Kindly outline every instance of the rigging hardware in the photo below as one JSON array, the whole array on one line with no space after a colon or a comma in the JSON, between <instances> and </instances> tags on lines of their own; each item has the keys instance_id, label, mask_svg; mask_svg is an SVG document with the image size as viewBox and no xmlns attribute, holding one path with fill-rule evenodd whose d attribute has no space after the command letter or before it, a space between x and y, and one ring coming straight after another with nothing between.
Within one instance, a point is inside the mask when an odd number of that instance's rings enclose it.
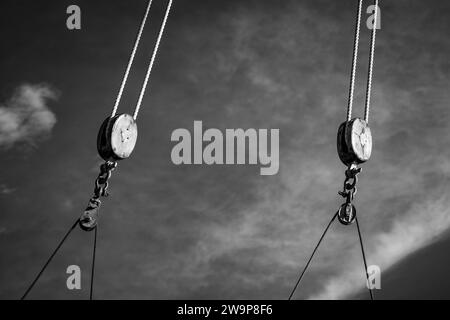
<instances>
[{"instance_id":1,"label":"rigging hardware","mask_svg":"<svg viewBox=\"0 0 450 320\"><path fill-rule=\"evenodd\" d=\"M107 196L108 181L111 176L111 172L117 167L117 161L128 158L131 154L136 144L138 131L136 121L146 89L159 46L165 27L172 4L172 0L168 1L165 13L158 35L141 89L133 116L126 114L122 114L116 115L123 91L138 47L142 36L143 31L149 12L153 0L149 0L146 11L142 20L121 84L111 115L111 116L105 119L100 128L97 138L97 150L99 154L106 162L100 167L100 173L96 180L94 194L89 201L87 207L80 218L80 227L86 231L91 231L96 227L101 203L100 196Z\"/></svg>"},{"instance_id":2,"label":"rigging hardware","mask_svg":"<svg viewBox=\"0 0 450 320\"><path fill-rule=\"evenodd\" d=\"M356 118L346 122L345 122L340 125L338 130L337 145L338 154L341 161L347 166L354 164L360 164L369 160L372 152L372 138L371 131L368 125L363 119Z\"/></svg>"},{"instance_id":3,"label":"rigging hardware","mask_svg":"<svg viewBox=\"0 0 450 320\"><path fill-rule=\"evenodd\" d=\"M321 243L336 217L344 225L349 225L356 221L359 240L365 268L364 273L368 282L367 264L363 241L355 207L352 202L357 191L356 185L358 180L357 176L361 171L358 165L369 160L372 149L372 138L370 129L368 125L369 117L371 92L374 56L376 29L376 25L372 27L371 48L369 58L369 66L365 106L365 113L364 120L357 118L352 119L352 112L357 62L360 30L362 7L363 0L358 0L358 8L353 51L352 69L350 79L349 97L347 111L347 120L339 126L337 137L337 149L339 158L347 167L343 189L338 194L345 198L345 203L341 205L328 224L313 251L313 252L302 271L294 287L289 296L288 300L291 300ZM378 8L378 0L374 0L375 11L374 16L375 24L377 20ZM369 287L370 299L375 300L372 291Z\"/></svg>"},{"instance_id":4,"label":"rigging hardware","mask_svg":"<svg viewBox=\"0 0 450 320\"><path fill-rule=\"evenodd\" d=\"M347 113L347 120L340 125L338 129L337 140L337 149L338 155L343 164L347 166L346 175L346 179L344 183L344 190L338 193L345 198L346 202L342 204L338 211L338 219L342 224L347 225L353 223L356 216L356 209L352 202L356 191L357 175L362 170L357 166L369 160L372 152L372 136L370 128L368 124L369 120L370 105L373 70L374 54L376 34L376 25L373 25L370 46L368 76L366 92L364 119L356 118L352 118L355 82L361 24L362 4L363 0L359 0L353 52L352 67L350 79L350 83ZM375 8L374 19L376 24L378 12L378 0L375 0Z\"/></svg>"},{"instance_id":5,"label":"rigging hardware","mask_svg":"<svg viewBox=\"0 0 450 320\"><path fill-rule=\"evenodd\" d=\"M106 197L109 195L107 191L108 185L108 180L110 179L112 172L117 166L117 162L111 161L107 161L100 166L100 172L95 182L94 193L90 199L88 203L87 207L84 212L81 216L79 220L79 224L81 229L85 231L91 231L97 227L99 213L99 209L101 205L100 197Z\"/></svg>"},{"instance_id":6,"label":"rigging hardware","mask_svg":"<svg viewBox=\"0 0 450 320\"><path fill-rule=\"evenodd\" d=\"M348 225L353 223L356 216L356 209L352 202L357 191L356 185L358 180L357 175L361 172L361 168L358 168L355 164L351 164L345 173L346 177L343 187L343 190L337 193L346 199L345 203L341 205L337 213L339 222L340 222L344 225Z\"/></svg>"},{"instance_id":7,"label":"rigging hardware","mask_svg":"<svg viewBox=\"0 0 450 320\"><path fill-rule=\"evenodd\" d=\"M106 161L115 161L128 158L131 154L135 146L137 138L137 126L135 121L129 114L123 114L112 117L108 117L103 123L99 131L97 139L97 149L100 156Z\"/></svg>"},{"instance_id":8,"label":"rigging hardware","mask_svg":"<svg viewBox=\"0 0 450 320\"><path fill-rule=\"evenodd\" d=\"M72 231L79 225L82 230L87 231L95 230L92 261L90 291L90 298L92 301L93 295L93 287L98 227L98 213L101 203L100 197L107 197L108 180L110 179L112 171L117 167L117 161L128 158L131 154L135 146L137 137L137 130L136 119L143 99L150 75L172 4L173 0L168 0L164 18L160 28L157 40L153 50L151 58L135 109L133 116L126 114L116 115L121 98L142 34L151 6L152 0L149 0L125 71L115 102L111 116L106 119L100 128L97 138L97 149L100 156L106 161L100 167L100 172L95 182L94 194L90 199L87 207L81 217L77 219L58 245L33 281L24 294L21 299L25 299Z\"/></svg>"}]
</instances>

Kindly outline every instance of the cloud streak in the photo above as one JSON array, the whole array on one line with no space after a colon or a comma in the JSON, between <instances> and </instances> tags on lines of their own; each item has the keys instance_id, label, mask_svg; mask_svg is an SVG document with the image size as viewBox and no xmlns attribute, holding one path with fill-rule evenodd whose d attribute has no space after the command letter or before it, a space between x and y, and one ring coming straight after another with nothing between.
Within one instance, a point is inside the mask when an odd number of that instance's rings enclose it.
<instances>
[{"instance_id":1,"label":"cloud streak","mask_svg":"<svg viewBox=\"0 0 450 320\"><path fill-rule=\"evenodd\" d=\"M237 287L246 292L241 283L256 290L282 282L285 288L290 288L302 263L308 256L327 221L338 206L324 197L336 197L330 186L330 181L338 189L343 178L343 170L335 156L335 128L344 117L352 35L351 23L347 26L341 21L351 21L352 10L331 15L332 6L320 13L304 4L291 3L283 7L276 7L269 15L267 7L249 8L242 6L232 18L227 15L218 20L231 32L223 36L229 40L224 47L220 42L209 44L215 54L200 61L221 76L223 85L215 89L210 82L208 90L217 94L239 81L243 92L236 86L219 104L229 123L241 123L243 127L254 125L280 127L283 147L279 176L267 183L260 181L254 185L251 195L256 201L238 207L226 225L210 226L201 234L207 241L201 246L192 246L189 256L196 257L190 269L200 271L193 282L214 283L215 273L225 273L226 264L231 264L237 271L231 274L222 295L230 298ZM369 262L380 265L383 272L409 254L427 245L450 226L447 208L450 204L448 198L436 198L431 190L442 192L445 182L434 177L448 175L449 162L442 157L440 145L449 145L446 105L446 82L430 86L426 84L430 75L421 68L416 56L401 58L406 47L398 48L399 52L385 50L394 43L406 43L405 38L424 38L420 31L405 32L403 28L393 28L379 32L371 125L374 131L375 149L373 158L364 168L356 204L364 232ZM320 250L322 258L316 258L308 274L316 280L305 283L300 296L315 299L336 299L349 297L365 286L365 281L358 242L353 241L356 230L334 226ZM406 80L401 72L392 75L392 63L397 68L423 75L423 83L417 84L418 78ZM358 86L355 105L363 106L364 86ZM207 76L197 69L196 84L206 82ZM434 64L441 65L445 59L437 54ZM362 47L367 48L369 35L366 31ZM279 273L270 274L269 266L277 266ZM215 206L204 207L198 211L213 211ZM423 91L434 97L426 101ZM251 291L252 297L265 296ZM348 55L341 45L348 44ZM431 192L423 192L427 185ZM253 266L250 273L246 265Z\"/></svg>"},{"instance_id":2,"label":"cloud streak","mask_svg":"<svg viewBox=\"0 0 450 320\"><path fill-rule=\"evenodd\" d=\"M7 149L18 143L24 143L34 145L39 141L49 136L56 122L56 116L49 108L47 104L49 100L56 100L58 96L57 92L47 85L43 84L21 84L15 91L12 97L7 101L0 105L0 148Z\"/></svg>"},{"instance_id":3,"label":"cloud streak","mask_svg":"<svg viewBox=\"0 0 450 320\"><path fill-rule=\"evenodd\" d=\"M139 142L132 159L122 162L111 182L112 196L103 204L101 218L103 243L115 250L99 250L100 269L96 293L103 298L137 298L286 299L325 225L343 201L336 193L342 186L345 169L336 156L336 130L345 117L353 33L354 9L350 2L314 1L255 1L250 3L209 1L197 5L193 3L172 16L152 80L153 89L144 102L150 106L148 114L140 118ZM382 30L378 33L371 118L374 146L372 159L363 166L355 202L365 241L368 263L379 265L383 272L409 254L433 241L448 227L449 198L439 196L447 192L450 169L450 146L449 78L446 69L449 45L439 10L419 2L404 11L406 1L398 1L383 12ZM53 67L63 78L70 74L84 94L69 99L77 113L59 119L66 130L55 138L57 151L67 146L67 137L78 135L77 147L47 155L30 177L35 180L27 201L12 201L0 225L9 228L2 236L13 237L14 223L35 233L21 237L30 243L9 238L2 242L8 249L9 259L0 259L0 269L5 270L5 284L0 291L1 296L18 296L9 293L27 285L24 279L33 277L35 270L30 266L52 249L53 236L65 227L48 207L58 202L70 221L87 198L86 186L91 186L94 172L85 172L89 166L80 159L91 159L95 145L86 146L96 132L86 124L85 118L106 96L94 84L119 76L123 59L103 59L113 52L102 44L95 49L95 74L87 83L84 68L52 58ZM219 128L280 128L280 172L275 176L263 177L251 166L174 166L170 160L170 133L178 127L190 128L195 120L202 120L205 126ZM365 281L355 225L345 227L336 222L330 230L294 298L347 298L364 288ZM110 44L121 34L124 57L128 53L129 37L134 31L134 22L128 30L104 33L94 30L83 38L97 44L99 38ZM80 252L80 262L89 267L91 259L85 237L67 242L67 252ZM46 283L50 297L70 295L60 284L65 282L55 276ZM359 75L365 74L370 32L363 29ZM362 75L357 84L354 116L362 115L365 81ZM79 62L86 49L77 45L77 51L69 50L67 60ZM73 262L72 254L60 254L55 270ZM52 225L45 234L36 225L36 216ZM21 178L17 183L6 182L19 190L30 182ZM11 181L24 174L14 162ZM428 19L435 21L442 33L427 29ZM72 187L69 202L61 203L60 199L67 199L67 181ZM123 10L115 10L117 19L123 19ZM407 17L412 15L417 17L413 26ZM139 14L138 10L129 17L131 22ZM78 122L86 126L86 130L79 130ZM39 60L33 64L44 70Z\"/></svg>"},{"instance_id":4,"label":"cloud streak","mask_svg":"<svg viewBox=\"0 0 450 320\"><path fill-rule=\"evenodd\" d=\"M432 200L422 204L415 204L411 210L403 217L395 220L390 227L389 231L377 233L371 236L370 243L366 250L369 249L370 255L368 261L368 265L375 264L380 266L382 272L391 267L411 253L427 245L442 233L448 229L450 225L450 212L449 208L450 202L446 196L440 199ZM323 289L320 293L311 296L310 299L341 299L352 295L363 288L363 284L365 279L363 271L361 267L361 256L353 255L345 264L340 272L334 277L325 282Z\"/></svg>"}]
</instances>

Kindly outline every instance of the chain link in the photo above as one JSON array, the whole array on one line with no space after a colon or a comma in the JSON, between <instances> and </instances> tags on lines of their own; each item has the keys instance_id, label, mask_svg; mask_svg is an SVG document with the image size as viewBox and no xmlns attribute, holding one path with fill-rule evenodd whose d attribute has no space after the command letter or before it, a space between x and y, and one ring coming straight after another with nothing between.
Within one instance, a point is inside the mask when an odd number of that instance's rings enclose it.
<instances>
[{"instance_id":1,"label":"chain link","mask_svg":"<svg viewBox=\"0 0 450 320\"><path fill-rule=\"evenodd\" d=\"M346 179L345 179L343 187L343 190L337 193L346 199L346 204L351 204L357 191L356 185L358 180L358 179L357 175L361 172L362 168L358 168L356 164L351 164L345 172Z\"/></svg>"},{"instance_id":2,"label":"chain link","mask_svg":"<svg viewBox=\"0 0 450 320\"><path fill-rule=\"evenodd\" d=\"M117 162L113 161L107 161L100 166L100 172L95 182L94 192L92 197L90 198L87 206L84 212L79 219L79 223L81 228L86 231L92 231L96 226L99 213L99 209L101 205L100 197L108 197L107 187L108 189L108 180L110 179L112 172L117 166Z\"/></svg>"},{"instance_id":3,"label":"chain link","mask_svg":"<svg viewBox=\"0 0 450 320\"><path fill-rule=\"evenodd\" d=\"M93 198L97 199L101 197L106 197L109 195L107 191L108 185L108 180L110 179L112 172L117 166L117 162L113 161L107 161L101 165L100 168L100 172L96 180L95 181L94 194Z\"/></svg>"}]
</instances>

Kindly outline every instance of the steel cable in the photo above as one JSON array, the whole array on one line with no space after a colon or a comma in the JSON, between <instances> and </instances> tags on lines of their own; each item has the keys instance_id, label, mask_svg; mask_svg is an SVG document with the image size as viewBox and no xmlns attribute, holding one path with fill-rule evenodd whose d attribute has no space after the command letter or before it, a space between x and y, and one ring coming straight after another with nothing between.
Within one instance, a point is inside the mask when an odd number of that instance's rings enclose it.
<instances>
[{"instance_id":1,"label":"steel cable","mask_svg":"<svg viewBox=\"0 0 450 320\"><path fill-rule=\"evenodd\" d=\"M140 93L135 109L133 117L136 120L137 117L140 109L145 92L148 82L153 66L159 46L165 27L168 17L172 4L172 0L169 0L168 3L163 21L161 25L156 43L154 47L150 62L147 71L142 87Z\"/></svg>"},{"instance_id":2,"label":"steel cable","mask_svg":"<svg viewBox=\"0 0 450 320\"><path fill-rule=\"evenodd\" d=\"M34 280L28 288L21 298L21 300L24 300L41 276L58 251L66 240L70 234L78 224L79 223L79 219L76 220L76 221L68 231L58 245L40 271Z\"/></svg>"},{"instance_id":3,"label":"steel cable","mask_svg":"<svg viewBox=\"0 0 450 320\"><path fill-rule=\"evenodd\" d=\"M310 257L307 263L301 273L294 287L289 296L288 300L292 300L291 299L304 275L312 260L321 243L330 227L334 221L337 216L338 213L336 212L328 224L319 240Z\"/></svg>"},{"instance_id":4,"label":"steel cable","mask_svg":"<svg viewBox=\"0 0 450 320\"><path fill-rule=\"evenodd\" d=\"M358 220L357 216L355 216L355 217L357 228L359 239L361 249L362 253L365 270L364 272L366 276L367 282L371 300L374 300L373 294L371 288L370 290L369 277L367 270L367 264L365 252L363 244L363 240L362 237Z\"/></svg>"},{"instance_id":5,"label":"steel cable","mask_svg":"<svg viewBox=\"0 0 450 320\"><path fill-rule=\"evenodd\" d=\"M94 242L93 249L92 264L91 273L90 292L90 300L93 300L93 289L94 277L95 265L96 253L97 239L98 225L97 225L94 230Z\"/></svg>"},{"instance_id":6,"label":"steel cable","mask_svg":"<svg viewBox=\"0 0 450 320\"><path fill-rule=\"evenodd\" d=\"M135 56L143 31L146 22L150 9L153 0L149 0L148 3L147 7L138 32L135 41L125 72L122 81L114 106L112 111L111 118L114 117L117 111L123 92L124 88L126 84L131 67L134 60Z\"/></svg>"},{"instance_id":7,"label":"steel cable","mask_svg":"<svg viewBox=\"0 0 450 320\"><path fill-rule=\"evenodd\" d=\"M366 93L365 108L365 114L364 119L367 124L369 121L370 104L373 73L374 55L376 35L376 32L378 20L378 0L375 0L374 3L375 8L374 15L374 23L372 27L371 46L369 58L369 63L368 76Z\"/></svg>"},{"instance_id":8,"label":"steel cable","mask_svg":"<svg viewBox=\"0 0 450 320\"><path fill-rule=\"evenodd\" d=\"M363 0L359 0L356 23L355 28L355 33L353 51L352 67L350 79L349 97L348 101L347 116L347 121L351 120L353 104L356 73L356 71L359 45L360 29L362 10L362 4Z\"/></svg>"}]
</instances>

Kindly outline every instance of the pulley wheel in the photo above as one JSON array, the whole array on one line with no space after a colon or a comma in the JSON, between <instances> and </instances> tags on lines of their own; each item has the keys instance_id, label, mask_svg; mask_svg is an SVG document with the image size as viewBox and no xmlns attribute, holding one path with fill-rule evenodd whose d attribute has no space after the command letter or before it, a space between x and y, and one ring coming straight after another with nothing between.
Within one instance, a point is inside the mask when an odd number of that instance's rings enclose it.
<instances>
[{"instance_id":1,"label":"pulley wheel","mask_svg":"<svg viewBox=\"0 0 450 320\"><path fill-rule=\"evenodd\" d=\"M337 141L337 149L340 160L347 166L354 164L360 164L366 162L370 158L372 150L372 138L371 131L368 125L363 119L355 118L348 122L345 122L341 124L338 130Z\"/></svg>"},{"instance_id":2,"label":"pulley wheel","mask_svg":"<svg viewBox=\"0 0 450 320\"><path fill-rule=\"evenodd\" d=\"M115 161L128 158L131 154L135 146L137 138L137 124L131 115L125 114L121 114L113 117L114 118L109 117L105 120L100 128L97 139L97 149L100 156L106 161Z\"/></svg>"},{"instance_id":3,"label":"pulley wheel","mask_svg":"<svg viewBox=\"0 0 450 320\"><path fill-rule=\"evenodd\" d=\"M338 219L341 224L345 225L349 225L353 223L355 219L356 215L356 210L354 206L350 203L345 203L339 208L338 215Z\"/></svg>"}]
</instances>

